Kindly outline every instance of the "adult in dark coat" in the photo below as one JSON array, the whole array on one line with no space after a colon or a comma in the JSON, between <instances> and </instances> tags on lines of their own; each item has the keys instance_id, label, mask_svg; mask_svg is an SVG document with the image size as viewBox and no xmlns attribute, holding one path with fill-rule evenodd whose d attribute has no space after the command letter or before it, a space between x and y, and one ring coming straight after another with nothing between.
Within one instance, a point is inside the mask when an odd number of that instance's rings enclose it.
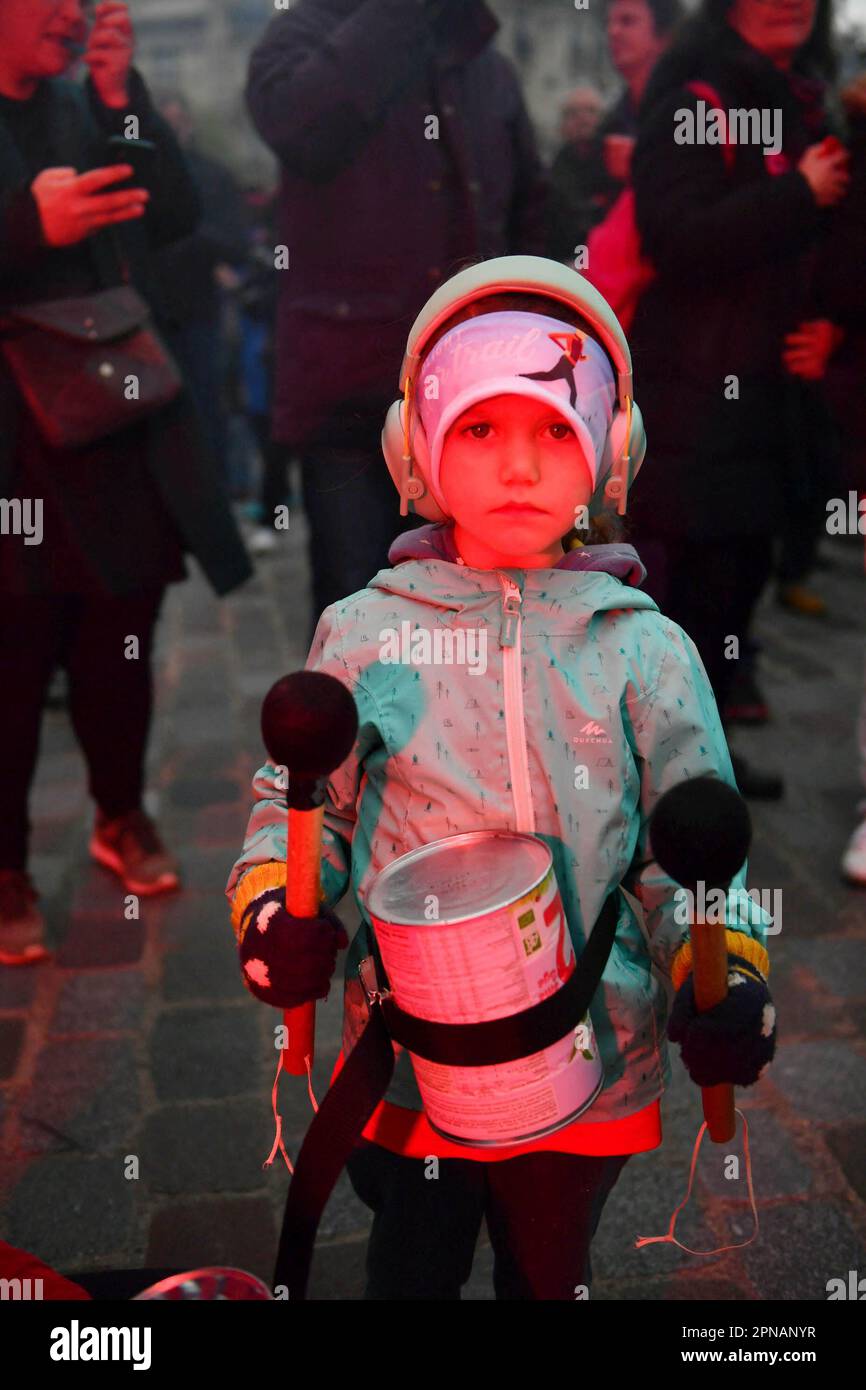
<instances>
[{"instance_id":1,"label":"adult in dark coat","mask_svg":"<svg viewBox=\"0 0 866 1390\"><path fill-rule=\"evenodd\" d=\"M462 264L511 252L544 253L544 177L513 67L491 44L498 24L482 0L302 0L272 22L252 56L246 100L258 131L282 162L280 243L286 247L289 267L280 271L274 437L301 453L315 612L363 586L386 561L389 542L408 524L402 520L378 444L386 408L393 399L407 330L431 292Z\"/></svg>"},{"instance_id":2,"label":"adult in dark coat","mask_svg":"<svg viewBox=\"0 0 866 1390\"><path fill-rule=\"evenodd\" d=\"M690 633L701 653L720 707L724 708L737 656L743 656L751 613L772 568L772 541L789 506L812 503L829 423L819 389L803 366L803 340L821 337L813 325L826 317L816 289L816 269L834 212L847 190L846 155L820 148L828 129L816 56L826 52L822 24L814 25L815 9L781 13L761 0L710 0L657 67L643 103L640 134L631 169L641 241L659 273L639 303L631 337L650 451L649 463L636 482L631 508L636 540L649 571L648 587L665 611ZM719 144L677 142L675 130L686 133L684 110L699 121L698 99L685 85L699 79L719 92L724 108L781 113L781 150L766 158L762 141L735 145L729 169ZM762 776L738 762L740 788L754 795L781 795L781 780Z\"/></svg>"},{"instance_id":3,"label":"adult in dark coat","mask_svg":"<svg viewBox=\"0 0 866 1390\"><path fill-rule=\"evenodd\" d=\"M98 817L90 851L140 894L178 886L177 868L141 806L144 759L151 709L150 645L166 585L185 577L184 552L195 554L216 592L227 593L250 575L249 565L229 508L184 396L147 419L85 448L61 449L48 445L0 355L0 496L3 502L0 550L0 727L3 743L3 776L0 780L0 963L17 964L44 957L43 926L27 867L29 789L35 768L45 691L55 666L64 665L69 676L69 712L86 760ZM199 207L179 150L169 129L153 110L141 77L130 67L134 39L125 4L108 0L96 7L86 47L86 17L79 0L3 0L0 4L0 308L89 294L121 283L125 264L132 282L146 297L151 289L148 250L191 232ZM158 162L149 186L116 190L119 169L108 169L107 137L128 132L134 115L140 137L156 144ZM78 43L91 72L85 88L62 79Z\"/></svg>"}]
</instances>

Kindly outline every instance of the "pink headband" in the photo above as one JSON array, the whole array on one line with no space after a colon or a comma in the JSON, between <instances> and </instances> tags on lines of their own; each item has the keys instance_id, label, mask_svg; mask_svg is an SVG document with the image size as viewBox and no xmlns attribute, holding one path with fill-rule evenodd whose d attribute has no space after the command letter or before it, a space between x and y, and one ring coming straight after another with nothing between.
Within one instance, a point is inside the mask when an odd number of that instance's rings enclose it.
<instances>
[{"instance_id":1,"label":"pink headband","mask_svg":"<svg viewBox=\"0 0 866 1390\"><path fill-rule=\"evenodd\" d=\"M442 450L447 431L461 413L476 403L500 394L518 394L551 404L574 429L583 447L595 490L616 396L614 372L605 350L596 342L565 323L533 312L505 311L482 315L457 325L442 338L425 358L416 386L415 403L430 449L430 489L441 509L449 513L439 485Z\"/></svg>"}]
</instances>

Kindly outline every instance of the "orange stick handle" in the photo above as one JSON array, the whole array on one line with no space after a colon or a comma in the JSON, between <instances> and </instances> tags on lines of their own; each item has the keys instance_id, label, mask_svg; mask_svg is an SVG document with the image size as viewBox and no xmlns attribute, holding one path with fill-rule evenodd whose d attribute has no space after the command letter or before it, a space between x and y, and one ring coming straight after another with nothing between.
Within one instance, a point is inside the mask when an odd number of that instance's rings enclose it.
<instances>
[{"instance_id":1,"label":"orange stick handle","mask_svg":"<svg viewBox=\"0 0 866 1390\"><path fill-rule=\"evenodd\" d=\"M321 895L320 880L321 846L324 805L312 811L289 810L285 909L294 916L311 917L318 915ZM287 1029L287 1043L283 1058L283 1069L292 1075L303 1076L307 1075L307 1058L311 1068L314 1060L315 1001L284 1011L284 1023Z\"/></svg>"},{"instance_id":2,"label":"orange stick handle","mask_svg":"<svg viewBox=\"0 0 866 1390\"><path fill-rule=\"evenodd\" d=\"M691 934L695 998L698 1011L705 1012L727 997L727 949L724 923L708 923L696 918ZM717 1143L727 1142L734 1136L736 1128L733 1086L727 1082L702 1088L702 1106L711 1139Z\"/></svg>"}]
</instances>

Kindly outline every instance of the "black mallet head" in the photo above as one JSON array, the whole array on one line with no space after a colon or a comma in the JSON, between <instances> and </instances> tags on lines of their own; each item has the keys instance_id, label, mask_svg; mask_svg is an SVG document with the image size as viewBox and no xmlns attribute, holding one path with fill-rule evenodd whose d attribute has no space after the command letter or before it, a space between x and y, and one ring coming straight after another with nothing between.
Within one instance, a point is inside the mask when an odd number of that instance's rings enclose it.
<instances>
[{"instance_id":1,"label":"black mallet head","mask_svg":"<svg viewBox=\"0 0 866 1390\"><path fill-rule=\"evenodd\" d=\"M746 859L751 839L751 821L746 803L737 791L715 777L707 775L685 780L667 791L659 800L650 819L649 832L653 855L665 874L686 888L701 881L709 887L726 889Z\"/></svg>"},{"instance_id":2,"label":"black mallet head","mask_svg":"<svg viewBox=\"0 0 866 1390\"><path fill-rule=\"evenodd\" d=\"M263 703L261 721L263 741L272 761L287 768L290 779L311 785L333 772L348 757L357 736L358 718L354 699L347 687L330 675L302 670L283 677L272 686Z\"/></svg>"}]
</instances>

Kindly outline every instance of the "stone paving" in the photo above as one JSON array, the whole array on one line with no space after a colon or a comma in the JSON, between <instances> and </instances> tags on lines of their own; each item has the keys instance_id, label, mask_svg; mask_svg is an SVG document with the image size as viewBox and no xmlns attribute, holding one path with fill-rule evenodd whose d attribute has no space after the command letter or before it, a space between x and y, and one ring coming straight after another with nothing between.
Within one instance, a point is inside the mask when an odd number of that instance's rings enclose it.
<instances>
[{"instance_id":1,"label":"stone paving","mask_svg":"<svg viewBox=\"0 0 866 1390\"><path fill-rule=\"evenodd\" d=\"M241 986L223 888L245 832L252 775L263 759L258 725L261 699L276 676L303 665L310 613L303 518L295 510L285 546L241 592L219 603L198 577L173 589L163 620L157 656L158 711L150 757L150 807L183 863L184 892L142 904L140 920L125 920L123 888L86 856L91 815L81 761L63 710L47 714L34 805L34 871L58 950L52 965L0 972L0 1235L70 1273L96 1269L232 1263L269 1279L287 1180L281 1161L262 1170L273 1139L270 1096L275 1060L272 1029L280 1016L252 1000ZM736 733L736 748L786 772L789 794L778 806L755 805L750 885L783 891L783 931L771 941L772 987L780 1018L779 1056L763 1081L737 1098L747 1117L761 1233L746 1249L695 1257L667 1244L634 1249L637 1235L662 1235L687 1186L692 1147L701 1119L699 1096L675 1057L675 1084L663 1103L665 1144L629 1162L608 1204L592 1251L597 1299L824 1299L826 1280L866 1269L866 895L841 883L837 863L859 799L854 724L861 690L865 628L862 544L836 540L823 547L833 566L815 579L833 607L824 623L793 617L766 601L759 620L764 682L776 717L766 729ZM745 1241L753 1228L743 1167L735 1182L722 1175L722 1153L705 1141L694 1192L676 1227L682 1244L702 1249ZM342 1177L322 1223L310 1293L315 1298L360 1297L368 1213ZM318 1012L315 1090L324 1092L339 1045L339 989ZM280 1094L287 1147L296 1150L311 1114L303 1083L284 1078ZM490 1299L491 1250L482 1237L467 1298ZM344 900L341 911L351 931L358 919ZM726 1151L742 1153L742 1133Z\"/></svg>"}]
</instances>

